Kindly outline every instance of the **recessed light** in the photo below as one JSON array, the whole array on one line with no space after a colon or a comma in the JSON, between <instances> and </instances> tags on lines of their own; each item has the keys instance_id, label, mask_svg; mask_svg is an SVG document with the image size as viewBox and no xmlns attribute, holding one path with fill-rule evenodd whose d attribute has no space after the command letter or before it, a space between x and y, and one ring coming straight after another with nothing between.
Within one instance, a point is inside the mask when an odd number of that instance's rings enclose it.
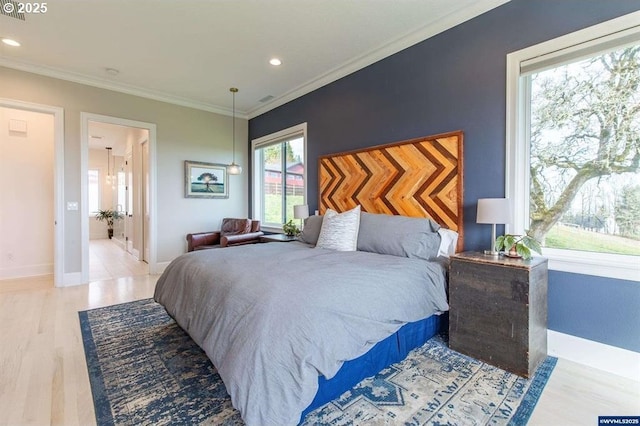
<instances>
[{"instance_id":1,"label":"recessed light","mask_svg":"<svg viewBox=\"0 0 640 426\"><path fill-rule=\"evenodd\" d=\"M7 38L2 38L2 42L7 45L15 47L19 47L21 44L15 40Z\"/></svg>"},{"instance_id":2,"label":"recessed light","mask_svg":"<svg viewBox=\"0 0 640 426\"><path fill-rule=\"evenodd\" d=\"M270 64L274 66L278 66L282 64L282 61L280 59L276 58L272 58L269 62Z\"/></svg>"}]
</instances>

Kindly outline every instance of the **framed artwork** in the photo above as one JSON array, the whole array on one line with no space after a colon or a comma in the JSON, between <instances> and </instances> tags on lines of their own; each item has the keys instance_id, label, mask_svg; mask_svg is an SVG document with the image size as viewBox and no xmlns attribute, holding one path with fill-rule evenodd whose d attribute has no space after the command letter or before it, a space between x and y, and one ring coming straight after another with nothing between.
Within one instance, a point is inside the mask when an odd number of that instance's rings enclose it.
<instances>
[{"instance_id":1,"label":"framed artwork","mask_svg":"<svg viewBox=\"0 0 640 426\"><path fill-rule=\"evenodd\" d=\"M228 198L228 178L226 165L222 164L189 161L185 161L185 198Z\"/></svg>"}]
</instances>

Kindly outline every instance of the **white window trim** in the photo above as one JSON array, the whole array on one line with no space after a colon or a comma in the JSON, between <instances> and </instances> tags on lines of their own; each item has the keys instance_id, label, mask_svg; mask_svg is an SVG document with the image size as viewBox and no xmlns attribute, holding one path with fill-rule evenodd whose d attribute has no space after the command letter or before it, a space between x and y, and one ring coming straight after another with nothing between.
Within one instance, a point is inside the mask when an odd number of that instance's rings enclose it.
<instances>
[{"instance_id":1,"label":"white window trim","mask_svg":"<svg viewBox=\"0 0 640 426\"><path fill-rule=\"evenodd\" d=\"M307 202L307 148L308 143L307 134L307 123L305 122L265 136L252 140L251 145L251 164L253 165L252 206L252 217L257 218L262 217L262 207L258 189L262 189L262 184L260 180L261 173L260 169L261 165L257 164L256 157L256 149L275 143L280 142L291 137L303 135L304 155L303 162L305 166L303 176L305 184L305 190L303 196L305 205ZM274 227L261 225L261 229L270 232L283 232L282 227Z\"/></svg>"},{"instance_id":2,"label":"white window trim","mask_svg":"<svg viewBox=\"0 0 640 426\"><path fill-rule=\"evenodd\" d=\"M521 167L529 157L525 120L524 102L519 104L526 96L524 85L520 84L522 63L564 49L616 34L625 31L624 37L634 32L640 34L640 12L636 12L551 40L511 53L507 55L506 108L506 173L505 192L511 201L514 223L506 227L506 232L523 234L529 215L527 199L526 195L529 191L529 167ZM622 255L544 248L543 255L549 259L549 268L554 270L635 281L640 281L640 267L637 256Z\"/></svg>"}]
</instances>

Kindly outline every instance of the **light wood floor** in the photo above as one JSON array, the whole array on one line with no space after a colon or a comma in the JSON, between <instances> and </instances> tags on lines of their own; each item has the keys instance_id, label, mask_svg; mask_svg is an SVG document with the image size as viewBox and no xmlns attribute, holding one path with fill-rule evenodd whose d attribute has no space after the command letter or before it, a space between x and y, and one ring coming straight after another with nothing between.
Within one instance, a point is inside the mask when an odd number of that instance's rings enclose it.
<instances>
[{"instance_id":1,"label":"light wood floor","mask_svg":"<svg viewBox=\"0 0 640 426\"><path fill-rule=\"evenodd\" d=\"M147 275L149 272L148 264L142 261L136 260L134 256L128 253L113 240L107 239L90 240L89 249L90 282L125 277Z\"/></svg>"},{"instance_id":2,"label":"light wood floor","mask_svg":"<svg viewBox=\"0 0 640 426\"><path fill-rule=\"evenodd\" d=\"M94 425L95 418L78 319L78 311L152 297L157 276L141 275L133 277L118 278L92 282L87 285L65 288L53 288L51 278L0 281L0 425ZM529 425L597 425L597 415L640 415L640 383L564 360L560 359L531 418Z\"/></svg>"}]
</instances>

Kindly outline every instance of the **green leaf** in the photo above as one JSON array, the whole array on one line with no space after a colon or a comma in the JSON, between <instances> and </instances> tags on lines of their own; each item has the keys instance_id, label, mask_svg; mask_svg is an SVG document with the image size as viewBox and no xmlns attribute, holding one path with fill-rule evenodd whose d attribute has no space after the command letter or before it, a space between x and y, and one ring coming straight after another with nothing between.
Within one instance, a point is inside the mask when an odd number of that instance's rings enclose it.
<instances>
[{"instance_id":1,"label":"green leaf","mask_svg":"<svg viewBox=\"0 0 640 426\"><path fill-rule=\"evenodd\" d=\"M516 250L519 256L520 255L523 259L527 259L531 258L531 250L523 244L519 244L516 246Z\"/></svg>"},{"instance_id":2,"label":"green leaf","mask_svg":"<svg viewBox=\"0 0 640 426\"><path fill-rule=\"evenodd\" d=\"M542 254L542 248L539 242L533 238L527 236L523 242L533 251L534 251L539 254Z\"/></svg>"},{"instance_id":3,"label":"green leaf","mask_svg":"<svg viewBox=\"0 0 640 426\"><path fill-rule=\"evenodd\" d=\"M506 234L504 243L505 247L505 250L508 250L515 244L516 240L515 236L513 235L507 235Z\"/></svg>"}]
</instances>

